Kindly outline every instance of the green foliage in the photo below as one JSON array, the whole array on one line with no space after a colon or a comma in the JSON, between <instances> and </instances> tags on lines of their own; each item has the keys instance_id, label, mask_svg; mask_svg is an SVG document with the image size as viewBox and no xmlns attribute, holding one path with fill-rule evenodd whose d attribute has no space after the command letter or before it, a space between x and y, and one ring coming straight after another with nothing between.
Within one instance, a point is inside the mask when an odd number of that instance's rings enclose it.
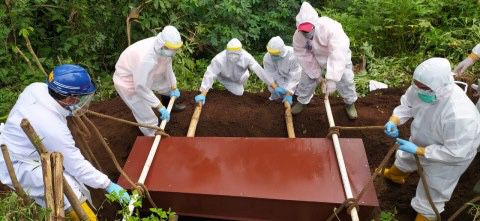
<instances>
[{"instance_id":1,"label":"green foliage","mask_svg":"<svg viewBox=\"0 0 480 221\"><path fill-rule=\"evenodd\" d=\"M381 213L379 219L381 221L398 221L398 219L396 219L397 210L394 207L393 211L381 211Z\"/></svg>"},{"instance_id":2,"label":"green foliage","mask_svg":"<svg viewBox=\"0 0 480 221\"><path fill-rule=\"evenodd\" d=\"M469 214L473 216L473 217L472 221L476 221L480 220L480 205L479 205L475 203L468 203L468 204L470 207L468 211Z\"/></svg>"},{"instance_id":3,"label":"green foliage","mask_svg":"<svg viewBox=\"0 0 480 221\"><path fill-rule=\"evenodd\" d=\"M114 192L105 195L107 199L110 203L117 203L121 205L121 210L117 212L127 221L163 221L174 220L176 213L169 208L168 210L164 210L161 208L150 208L151 215L147 217L140 217L139 210L142 206L142 202L143 198L139 196L139 192L135 189L132 193L132 200L135 199L137 200L133 203L134 209L133 214L130 214L128 207L129 202L124 202L126 201L121 200L121 196L126 192L123 190L118 194Z\"/></svg>"},{"instance_id":4,"label":"green foliage","mask_svg":"<svg viewBox=\"0 0 480 221\"><path fill-rule=\"evenodd\" d=\"M0 220L24 220L28 221L41 220L46 220L46 218L50 212L40 207L34 203L32 203L26 206L21 203L23 202L20 198L16 193L12 191L13 192L8 192L0 194Z\"/></svg>"}]
</instances>

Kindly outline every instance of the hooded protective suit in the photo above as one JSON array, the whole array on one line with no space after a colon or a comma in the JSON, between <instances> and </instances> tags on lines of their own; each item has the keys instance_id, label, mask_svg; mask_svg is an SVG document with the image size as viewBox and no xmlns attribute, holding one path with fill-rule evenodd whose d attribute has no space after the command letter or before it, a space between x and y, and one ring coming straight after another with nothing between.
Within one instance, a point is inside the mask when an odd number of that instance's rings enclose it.
<instances>
[{"instance_id":1,"label":"hooded protective suit","mask_svg":"<svg viewBox=\"0 0 480 221\"><path fill-rule=\"evenodd\" d=\"M434 93L436 97L436 101L430 104L423 102L419 97L419 90L414 86L410 86L401 98L401 104L393 110L393 115L399 118L401 125L413 117L410 141L420 147L425 147L425 156L419 158L424 171L432 198L438 211L442 213L445 204L449 199L461 175L467 168L474 158L480 143L480 115L471 101L465 94L460 87L454 84L449 61L442 58L430 58L416 68L413 78L419 82L429 87ZM435 219L435 214L429 204L421 182L419 181L416 192L416 196L411 200L411 205L417 212L430 219ZM398 150L396 154L395 166L402 171L408 173L417 170L414 155Z\"/></svg>"},{"instance_id":2,"label":"hooded protective suit","mask_svg":"<svg viewBox=\"0 0 480 221\"><path fill-rule=\"evenodd\" d=\"M114 85L119 95L131 110L137 122L149 125L158 125L158 118L152 109L160 106L162 102L154 95L154 90L163 95L167 95L174 88L176 88L176 78L173 71L172 64L172 57L162 56L162 52L161 48L164 47L167 41L166 38L171 39L175 42L181 42L180 36L177 30L171 26L166 26L163 31L155 37L151 37L137 42L133 44L123 51L118 60L115 67L116 69L113 78ZM153 136L155 131L152 129L139 127L143 134L147 136Z\"/></svg>"},{"instance_id":3,"label":"hooded protective suit","mask_svg":"<svg viewBox=\"0 0 480 221\"><path fill-rule=\"evenodd\" d=\"M301 80L296 92L299 102L303 104L308 104L312 97L316 87L324 74L325 79L331 81L336 82L338 91L343 98L346 104L353 104L357 99L353 78L353 74L351 58L351 52L349 48L349 39L343 30L341 24L327 17L319 17L314 8L307 2L304 1L296 18L296 23L297 27L303 23L308 22L314 25L314 33L312 41L308 39L298 30L294 33L293 40L293 47L297 58L303 70L304 74L302 74Z\"/></svg>"},{"instance_id":4,"label":"hooded protective suit","mask_svg":"<svg viewBox=\"0 0 480 221\"><path fill-rule=\"evenodd\" d=\"M264 73L264 69L260 66L253 56L243 49L241 44L237 39L233 39L227 44L227 50L222 51L213 58L204 75L200 89L201 92L208 92L212 86L215 80L217 80L224 85L225 88L232 93L238 96L243 95L244 89L244 85L250 75L248 68L255 73L261 80L269 85L273 84L273 79ZM230 52L228 49L229 48L233 49ZM233 57L229 55L235 55Z\"/></svg>"},{"instance_id":5,"label":"hooded protective suit","mask_svg":"<svg viewBox=\"0 0 480 221\"><path fill-rule=\"evenodd\" d=\"M279 86L285 88L292 96L300 80L302 70L294 54L293 48L289 46L285 46L283 42L280 37L273 37L267 46L268 49L273 50L278 50L279 54L278 56L272 56L270 52L268 52L264 55L263 62L265 74L272 78L275 83ZM279 98L274 92L270 98L275 99ZM273 92L273 88L269 86L269 91Z\"/></svg>"},{"instance_id":6,"label":"hooded protective suit","mask_svg":"<svg viewBox=\"0 0 480 221\"><path fill-rule=\"evenodd\" d=\"M84 184L93 188L100 188L105 189L111 182L107 176L93 167L83 156L80 151L76 146L70 131L67 125L66 117L71 114L49 95L47 85L43 83L33 83L25 88L25 89L20 95L15 105L9 115L3 131L0 136L0 144L6 144L18 179L21 185L30 197L32 197L40 206L45 207L43 178L40 158L36 150L20 126L20 123L23 118L27 118L49 152L61 152L64 158L64 174L66 179L79 199L83 200L90 198L89 193ZM0 181L12 188L14 187L8 173L4 159L2 154L0 158ZM70 207L69 201L65 198L64 203L65 210Z\"/></svg>"}]
</instances>

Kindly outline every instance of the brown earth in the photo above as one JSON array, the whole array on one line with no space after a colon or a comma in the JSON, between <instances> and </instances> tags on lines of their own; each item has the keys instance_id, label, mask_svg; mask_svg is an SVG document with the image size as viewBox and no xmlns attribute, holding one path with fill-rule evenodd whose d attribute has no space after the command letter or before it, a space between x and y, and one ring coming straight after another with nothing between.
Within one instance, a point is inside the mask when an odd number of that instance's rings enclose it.
<instances>
[{"instance_id":1,"label":"brown earth","mask_svg":"<svg viewBox=\"0 0 480 221\"><path fill-rule=\"evenodd\" d=\"M286 137L287 133L284 119L284 109L282 104L268 100L269 94L265 93L255 94L247 93L240 97L235 96L225 91L212 91L207 98L207 102L203 109L197 129L196 136L245 137ZM377 90L355 103L359 114L359 119L352 121L347 119L342 100L338 98L331 99L332 110L337 125L350 126L384 125L395 106L399 105L399 100L404 90L398 89ZM410 200L414 195L419 176L412 176L404 186L399 186L378 177L375 182L375 186L382 210L397 211L397 219L402 220L414 220L415 212L410 206ZM118 160L123 164L126 160L136 136L141 134L137 128L91 116L91 118L100 130L114 151ZM316 95L306 109L299 115L294 117L295 132L298 137L325 137L328 133L328 124L323 101ZM363 131L342 131L340 137L349 138L362 138L364 143L371 171L376 168L394 142L385 136L382 130L365 130ZM447 204L442 216L444 220L456 211L461 205L475 196L471 190L476 181L480 179L480 164L478 156L462 177L451 199ZM185 136L193 112L195 92L183 92L181 99L187 104L187 108L184 112L173 113L171 121L167 124L166 132L174 136ZM98 112L133 121L133 115L120 98L115 99L95 104L92 109ZM95 205L98 210L100 220L113 220L117 206L108 204L105 199L103 190L92 190ZM90 144L96 156L102 165L102 171L115 181L119 175L111 161L97 141L91 139ZM402 137L408 138L410 128L406 125L400 128ZM473 220L468 215L457 220Z\"/></svg>"}]
</instances>

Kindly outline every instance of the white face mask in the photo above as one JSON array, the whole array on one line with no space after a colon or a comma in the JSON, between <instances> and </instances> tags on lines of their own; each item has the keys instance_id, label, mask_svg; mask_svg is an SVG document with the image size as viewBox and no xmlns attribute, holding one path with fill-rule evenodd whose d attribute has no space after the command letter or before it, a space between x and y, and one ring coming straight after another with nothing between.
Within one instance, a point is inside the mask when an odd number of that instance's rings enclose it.
<instances>
[{"instance_id":1,"label":"white face mask","mask_svg":"<svg viewBox=\"0 0 480 221\"><path fill-rule=\"evenodd\" d=\"M165 57L173 57L175 55L176 51L174 50L169 49L165 48L161 48L159 52L159 55Z\"/></svg>"},{"instance_id":2,"label":"white face mask","mask_svg":"<svg viewBox=\"0 0 480 221\"><path fill-rule=\"evenodd\" d=\"M228 53L227 51L227 60L231 62L237 62L240 58L240 54L234 53Z\"/></svg>"}]
</instances>

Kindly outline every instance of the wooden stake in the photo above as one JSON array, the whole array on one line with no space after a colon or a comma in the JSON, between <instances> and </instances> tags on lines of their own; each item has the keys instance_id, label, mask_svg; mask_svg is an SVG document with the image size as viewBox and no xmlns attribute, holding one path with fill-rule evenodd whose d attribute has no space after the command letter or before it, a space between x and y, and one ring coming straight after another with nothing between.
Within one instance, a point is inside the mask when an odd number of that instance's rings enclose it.
<instances>
[{"instance_id":1,"label":"wooden stake","mask_svg":"<svg viewBox=\"0 0 480 221\"><path fill-rule=\"evenodd\" d=\"M40 62L36 54L33 49L30 41L28 37L27 36L23 36L26 43L26 45L29 51L32 55L36 64L38 67L42 72L46 76L48 76L46 72Z\"/></svg>"},{"instance_id":2,"label":"wooden stake","mask_svg":"<svg viewBox=\"0 0 480 221\"><path fill-rule=\"evenodd\" d=\"M7 146L4 144L2 144L1 147L2 152L7 168L9 175L16 192L17 192L22 199L24 205L28 204L32 202L21 186L18 180L13 167L13 164L10 157Z\"/></svg>"},{"instance_id":3,"label":"wooden stake","mask_svg":"<svg viewBox=\"0 0 480 221\"><path fill-rule=\"evenodd\" d=\"M31 125L27 119L22 119L22 120L20 125L23 130L29 139L37 150L40 156L43 153L48 153L47 149L45 147ZM81 220L88 220L88 216L84 213L86 212L81 208L79 200L66 180L64 176L63 179L63 183L65 194L67 198L72 206L72 207Z\"/></svg>"},{"instance_id":4,"label":"wooden stake","mask_svg":"<svg viewBox=\"0 0 480 221\"><path fill-rule=\"evenodd\" d=\"M52 170L50 157L50 153L42 153L40 157L41 158L41 162L43 175L44 189L45 207L50 210L52 211L47 219L49 221L54 221L55 217L54 212L54 200L53 195L52 174Z\"/></svg>"},{"instance_id":5,"label":"wooden stake","mask_svg":"<svg viewBox=\"0 0 480 221\"><path fill-rule=\"evenodd\" d=\"M187 134L187 137L194 137L195 135L196 129L199 119L202 109L202 104L197 104L197 106L196 106L190 123Z\"/></svg>"},{"instance_id":6,"label":"wooden stake","mask_svg":"<svg viewBox=\"0 0 480 221\"><path fill-rule=\"evenodd\" d=\"M63 179L63 155L60 153L55 152L51 154L52 168L53 172L54 204L54 208L53 212L56 219L58 220L62 220L65 218L64 211L64 202Z\"/></svg>"},{"instance_id":7,"label":"wooden stake","mask_svg":"<svg viewBox=\"0 0 480 221\"><path fill-rule=\"evenodd\" d=\"M289 139L290 138L295 138L295 133L294 129L292 113L291 112L291 108L290 104L286 101L284 102L285 110L285 117L287 129Z\"/></svg>"}]
</instances>

